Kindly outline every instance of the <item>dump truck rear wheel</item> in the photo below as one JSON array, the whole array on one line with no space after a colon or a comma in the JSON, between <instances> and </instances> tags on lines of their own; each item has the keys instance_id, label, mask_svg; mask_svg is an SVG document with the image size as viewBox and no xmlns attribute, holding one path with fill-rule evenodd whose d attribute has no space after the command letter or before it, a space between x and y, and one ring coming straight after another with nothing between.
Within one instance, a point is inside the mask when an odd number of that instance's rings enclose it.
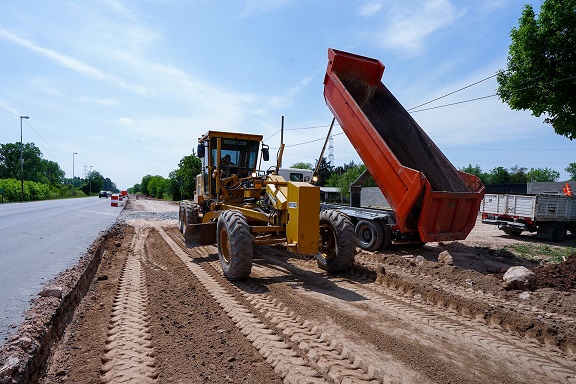
<instances>
[{"instance_id":1,"label":"dump truck rear wheel","mask_svg":"<svg viewBox=\"0 0 576 384\"><path fill-rule=\"evenodd\" d=\"M385 223L381 222L380 224L381 224L383 231L383 240L381 245L379 249L382 250L387 249L392 243L392 232L390 226L389 226Z\"/></svg>"},{"instance_id":2,"label":"dump truck rear wheel","mask_svg":"<svg viewBox=\"0 0 576 384\"><path fill-rule=\"evenodd\" d=\"M384 234L382 227L376 222L367 220L359 220L355 227L355 231L358 238L358 243L359 247L363 249L368 251L372 251L376 250L380 248L383 242Z\"/></svg>"},{"instance_id":3,"label":"dump truck rear wheel","mask_svg":"<svg viewBox=\"0 0 576 384\"><path fill-rule=\"evenodd\" d=\"M512 229L503 229L504 233L509 234L507 235L517 236L521 234L522 232L523 231Z\"/></svg>"},{"instance_id":4,"label":"dump truck rear wheel","mask_svg":"<svg viewBox=\"0 0 576 384\"><path fill-rule=\"evenodd\" d=\"M320 251L316 256L317 262L320 268L332 273L340 272L348 270L353 265L356 252L356 237L353 225L348 217L342 213L336 210L325 210L320 212Z\"/></svg>"},{"instance_id":5,"label":"dump truck rear wheel","mask_svg":"<svg viewBox=\"0 0 576 384\"><path fill-rule=\"evenodd\" d=\"M199 208L197 204L193 203L187 203L185 209L185 221L186 225L199 223Z\"/></svg>"},{"instance_id":6,"label":"dump truck rear wheel","mask_svg":"<svg viewBox=\"0 0 576 384\"><path fill-rule=\"evenodd\" d=\"M249 277L251 270L253 259L253 247L250 233L250 229L246 219L239 211L233 210L227 210L222 212L218 219L217 228L217 245L219 257L223 272L226 278L232 281L243 279Z\"/></svg>"}]
</instances>

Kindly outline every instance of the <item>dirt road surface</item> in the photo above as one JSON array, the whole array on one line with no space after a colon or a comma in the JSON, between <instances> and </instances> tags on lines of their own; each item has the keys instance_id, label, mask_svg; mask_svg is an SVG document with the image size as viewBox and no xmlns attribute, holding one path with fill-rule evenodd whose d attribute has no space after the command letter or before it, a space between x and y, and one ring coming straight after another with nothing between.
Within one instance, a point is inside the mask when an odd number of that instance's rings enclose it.
<instances>
[{"instance_id":1,"label":"dirt road surface","mask_svg":"<svg viewBox=\"0 0 576 384\"><path fill-rule=\"evenodd\" d=\"M223 277L214 245L188 249L176 227L177 204L131 199L122 215L127 223L105 241L101 263L89 290L79 306L60 343L54 347L42 383L464 383L576 383L576 305L574 277L575 258L568 258L561 270L550 264L537 268L538 262L516 257L505 248L516 243L537 249L540 243L529 236L510 238L491 226L479 224L466 241L428 244L422 248L395 247L379 252L359 252L354 267L348 274L330 275L317 268L315 261L293 256L282 246L255 247L251 279L232 283ZM537 269L541 285L547 280L548 286L531 292L505 291L501 285L502 272L515 264ZM454 265L438 263L438 254L447 249L453 257ZM574 246L573 236L559 247Z\"/></svg>"}]
</instances>

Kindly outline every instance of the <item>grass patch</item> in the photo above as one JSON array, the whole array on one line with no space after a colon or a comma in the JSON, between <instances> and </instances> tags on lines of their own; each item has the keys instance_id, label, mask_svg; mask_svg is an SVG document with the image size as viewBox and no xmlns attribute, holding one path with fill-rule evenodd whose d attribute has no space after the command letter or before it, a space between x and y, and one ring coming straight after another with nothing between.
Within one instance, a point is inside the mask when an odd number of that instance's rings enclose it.
<instances>
[{"instance_id":1,"label":"grass patch","mask_svg":"<svg viewBox=\"0 0 576 384\"><path fill-rule=\"evenodd\" d=\"M534 260L539 260L544 258L554 263L558 263L562 262L570 256L576 253L576 248L572 247L566 247L552 246L545 244L536 245L528 244L516 244L514 245L507 245L502 249L513 253L514 254L519 257Z\"/></svg>"}]
</instances>

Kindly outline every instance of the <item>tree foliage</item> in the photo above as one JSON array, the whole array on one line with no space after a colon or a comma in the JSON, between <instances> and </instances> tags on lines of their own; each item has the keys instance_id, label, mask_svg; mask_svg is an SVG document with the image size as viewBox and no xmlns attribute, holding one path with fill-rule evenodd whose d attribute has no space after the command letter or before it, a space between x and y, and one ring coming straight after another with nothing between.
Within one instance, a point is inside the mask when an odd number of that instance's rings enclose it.
<instances>
[{"instance_id":1,"label":"tree foliage","mask_svg":"<svg viewBox=\"0 0 576 384\"><path fill-rule=\"evenodd\" d=\"M560 173L554 170L547 168L532 168L527 172L527 168L516 165L508 169L501 167L496 167L487 173L483 172L478 164L473 167L470 163L468 166L460 169L461 171L478 176L484 184L500 184L523 183L532 181L539 182L552 182L557 181L560 177ZM574 169L576 172L576 163L574 163ZM565 170L569 173L568 169Z\"/></svg>"},{"instance_id":2,"label":"tree foliage","mask_svg":"<svg viewBox=\"0 0 576 384\"><path fill-rule=\"evenodd\" d=\"M557 134L567 137L571 140L576 138L576 80L576 12L576 0L544 0L537 17L531 5L525 5L517 28L513 28L510 35L512 40L509 50L507 70L498 72L497 76L499 97L515 110L530 110L534 116L546 115L545 122L551 124Z\"/></svg>"},{"instance_id":3,"label":"tree foliage","mask_svg":"<svg viewBox=\"0 0 576 384\"><path fill-rule=\"evenodd\" d=\"M190 199L193 197L196 185L196 176L201 173L202 161L193 152L191 155L185 156L181 159L176 170L172 171L169 176L172 181L174 188L173 194L175 199Z\"/></svg>"},{"instance_id":4,"label":"tree foliage","mask_svg":"<svg viewBox=\"0 0 576 384\"><path fill-rule=\"evenodd\" d=\"M292 168L299 169L303 169L314 170L314 166L310 163L301 162L297 162L297 163L291 165L290 167Z\"/></svg>"},{"instance_id":5,"label":"tree foliage","mask_svg":"<svg viewBox=\"0 0 576 384\"><path fill-rule=\"evenodd\" d=\"M570 176L570 180L576 180L576 163L569 163L569 164L565 170Z\"/></svg>"},{"instance_id":6,"label":"tree foliage","mask_svg":"<svg viewBox=\"0 0 576 384\"><path fill-rule=\"evenodd\" d=\"M560 177L560 172L547 168L533 168L527 173L527 177L529 181L540 182L551 182L558 181Z\"/></svg>"},{"instance_id":7,"label":"tree foliage","mask_svg":"<svg viewBox=\"0 0 576 384\"><path fill-rule=\"evenodd\" d=\"M54 185L63 183L65 173L56 162L44 159L41 150L33 143L24 143L22 146L23 172L23 179L30 181ZM21 179L20 147L20 143L8 143L4 144L0 144L0 179L12 178L17 179Z\"/></svg>"},{"instance_id":8,"label":"tree foliage","mask_svg":"<svg viewBox=\"0 0 576 384\"><path fill-rule=\"evenodd\" d=\"M328 161L327 160L324 156L321 160L320 165L318 169L318 180L316 183L317 186L325 186L327 181L330 177L333 172L334 172L334 168L332 164Z\"/></svg>"}]
</instances>

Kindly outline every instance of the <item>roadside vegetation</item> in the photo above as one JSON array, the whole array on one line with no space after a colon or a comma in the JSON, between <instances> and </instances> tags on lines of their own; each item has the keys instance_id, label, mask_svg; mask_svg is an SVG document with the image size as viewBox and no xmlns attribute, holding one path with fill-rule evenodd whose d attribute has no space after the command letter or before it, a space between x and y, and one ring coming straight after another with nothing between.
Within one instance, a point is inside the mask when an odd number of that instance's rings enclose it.
<instances>
[{"instance_id":1,"label":"roadside vegetation","mask_svg":"<svg viewBox=\"0 0 576 384\"><path fill-rule=\"evenodd\" d=\"M19 143L0 144L0 203L4 203L78 197L84 197L97 194L101 190L107 190L118 193L115 183L101 175L98 171L92 171L86 174L85 178L75 177L74 180L64 177L65 173L56 162L45 159L39 148L33 143L25 143L21 148ZM24 161L20 162L21 154Z\"/></svg>"},{"instance_id":2,"label":"roadside vegetation","mask_svg":"<svg viewBox=\"0 0 576 384\"><path fill-rule=\"evenodd\" d=\"M519 257L538 261L545 259L554 263L560 263L567 260L572 255L576 254L576 248L572 247L566 247L543 244L538 244L518 244L508 245L503 248L503 250L508 251Z\"/></svg>"}]
</instances>

